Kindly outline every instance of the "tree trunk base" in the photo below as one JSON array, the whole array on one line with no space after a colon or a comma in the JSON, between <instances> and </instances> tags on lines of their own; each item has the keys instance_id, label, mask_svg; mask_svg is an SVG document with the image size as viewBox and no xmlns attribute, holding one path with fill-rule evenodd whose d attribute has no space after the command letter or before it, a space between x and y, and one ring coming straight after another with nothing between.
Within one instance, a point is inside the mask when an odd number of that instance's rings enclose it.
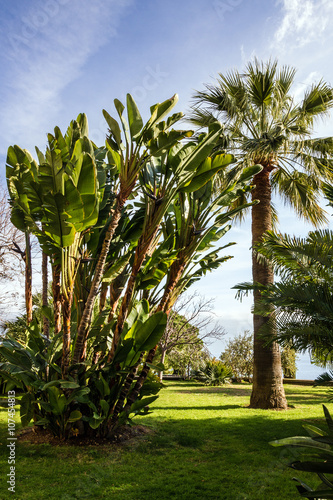
<instances>
[{"instance_id":1,"label":"tree trunk base","mask_svg":"<svg viewBox=\"0 0 333 500\"><path fill-rule=\"evenodd\" d=\"M272 392L267 396L263 393L252 394L251 396L249 408L260 409L268 409L283 410L287 410L288 406L284 392L285 391L278 391Z\"/></svg>"}]
</instances>

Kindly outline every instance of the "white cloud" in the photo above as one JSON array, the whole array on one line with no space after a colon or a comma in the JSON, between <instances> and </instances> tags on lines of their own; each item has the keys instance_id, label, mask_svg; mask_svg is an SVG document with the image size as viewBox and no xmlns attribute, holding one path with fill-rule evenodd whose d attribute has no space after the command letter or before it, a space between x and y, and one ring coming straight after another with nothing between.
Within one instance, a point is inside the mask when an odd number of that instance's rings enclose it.
<instances>
[{"instance_id":1,"label":"white cloud","mask_svg":"<svg viewBox=\"0 0 333 500\"><path fill-rule=\"evenodd\" d=\"M319 42L324 43L331 34L331 30L333 18L333 2L330 0L283 0L279 2L282 6L283 16L279 26L276 31L274 37L274 47L278 46L282 48L301 48L313 42Z\"/></svg>"},{"instance_id":2,"label":"white cloud","mask_svg":"<svg viewBox=\"0 0 333 500\"><path fill-rule=\"evenodd\" d=\"M6 85L3 89L1 101L2 110L0 120L1 154L11 142L17 142L17 137L24 137L25 144L34 144L49 121L52 123L62 105L61 94L65 87L75 79L79 78L83 67L94 53L112 37L116 35L116 30L121 14L131 4L131 0L115 1L93 0L49 0L45 2L35 1L19 16L7 21L6 37L2 36L2 44L5 48L2 58L7 60L3 66L7 68L5 76Z\"/></svg>"},{"instance_id":3,"label":"white cloud","mask_svg":"<svg viewBox=\"0 0 333 500\"><path fill-rule=\"evenodd\" d=\"M319 83L322 77L321 76L319 72L315 71L311 71L307 77L302 80L302 82L298 82L293 91L295 102L299 102L303 98L305 90L307 90L311 85L315 83Z\"/></svg>"},{"instance_id":4,"label":"white cloud","mask_svg":"<svg viewBox=\"0 0 333 500\"><path fill-rule=\"evenodd\" d=\"M247 53L245 49L243 43L240 48L240 52L242 65L244 67L246 67L250 60L251 61L255 61L253 60L257 57L258 59L258 55L255 49L252 49L250 53Z\"/></svg>"}]
</instances>

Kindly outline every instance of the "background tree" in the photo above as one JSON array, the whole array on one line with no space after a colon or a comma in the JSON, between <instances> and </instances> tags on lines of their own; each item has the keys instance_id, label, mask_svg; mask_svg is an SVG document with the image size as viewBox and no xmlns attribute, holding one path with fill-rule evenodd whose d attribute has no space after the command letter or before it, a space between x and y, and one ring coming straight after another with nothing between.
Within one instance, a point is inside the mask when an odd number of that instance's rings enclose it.
<instances>
[{"instance_id":1,"label":"background tree","mask_svg":"<svg viewBox=\"0 0 333 500\"><path fill-rule=\"evenodd\" d=\"M214 340L220 340L225 334L223 328L216 322L213 323L213 301L204 299L195 293L187 296L181 296L172 309L168 317L166 329L159 343L159 350L161 354L161 362L163 365L167 353L172 352L172 359L177 359L176 351L181 351L179 358L184 358L185 355L189 356L198 352L198 360L203 348L208 345ZM184 346L193 346L193 349L184 349ZM160 378L162 381L163 371L160 371ZM199 347L196 350L195 346Z\"/></svg>"},{"instance_id":2,"label":"background tree","mask_svg":"<svg viewBox=\"0 0 333 500\"><path fill-rule=\"evenodd\" d=\"M229 340L225 349L220 356L221 361L232 368L234 377L235 377L239 383L242 379L247 379L251 380L253 376L253 334L246 330L243 334ZM287 343L281 350L281 358L282 370L285 378L296 378L296 360L297 358L295 350L290 347Z\"/></svg>"},{"instance_id":3,"label":"background tree","mask_svg":"<svg viewBox=\"0 0 333 500\"><path fill-rule=\"evenodd\" d=\"M19 255L15 250L22 247L24 244L24 235L11 223L11 209L8 200L8 194L4 187L0 185L0 280L12 280L23 272L22 260Z\"/></svg>"},{"instance_id":4,"label":"background tree","mask_svg":"<svg viewBox=\"0 0 333 500\"><path fill-rule=\"evenodd\" d=\"M31 245L30 236L17 228L11 221L11 208L8 202L8 194L4 187L0 185L0 279L3 284L8 286L6 292L2 293L0 297L1 304L0 309L8 313L8 306L12 308L12 306L19 307L20 297L21 279L25 274L25 297L27 318L31 322L32 314L32 259L36 250L36 245L33 244L34 254L31 250Z\"/></svg>"},{"instance_id":5,"label":"background tree","mask_svg":"<svg viewBox=\"0 0 333 500\"><path fill-rule=\"evenodd\" d=\"M203 342L197 339L197 341L192 343L182 345L170 350L167 354L166 359L166 365L167 369L173 369L175 373L189 379L193 373L197 371L202 366L210 359L209 351L205 347Z\"/></svg>"},{"instance_id":6,"label":"background tree","mask_svg":"<svg viewBox=\"0 0 333 500\"><path fill-rule=\"evenodd\" d=\"M294 68L285 66L278 70L277 62L262 63L257 60L248 64L244 72L232 71L219 77L215 85L206 85L206 89L195 94L191 122L203 127L218 117L224 124L224 134L221 138L221 144L237 156L240 172L245 165L262 164L263 170L255 176L252 199L261 202L252 206L252 247L261 241L264 233L272 229L273 217L276 215L272 208L272 191L280 195L295 211L297 215L317 225L326 221L325 214L319 203L319 197L322 186L322 181L332 177L332 138L311 138L316 121L326 116L333 104L333 94L331 86L322 81L313 85L306 91L302 100L296 104L291 90L296 72ZM259 315L255 313L253 317L254 327L254 377L250 405L256 408L287 408L281 376L281 360L278 344L274 342L275 332L274 322L269 320L269 315ZM272 268L267 262L259 262L253 252L252 260L253 282L271 286L274 280ZM267 346L260 337L260 329L267 323L270 330L271 342ZM256 305L260 299L260 289L254 289L254 301ZM272 310L272 306L267 304L267 314Z\"/></svg>"},{"instance_id":7,"label":"background tree","mask_svg":"<svg viewBox=\"0 0 333 500\"><path fill-rule=\"evenodd\" d=\"M221 361L232 368L234 378L239 382L243 379L247 379L252 380L253 372L253 334L247 330L242 334L228 340L225 350L221 353L220 358Z\"/></svg>"},{"instance_id":8,"label":"background tree","mask_svg":"<svg viewBox=\"0 0 333 500\"><path fill-rule=\"evenodd\" d=\"M16 318L12 320L8 319L4 320L0 322L0 327L2 328L4 337L10 337L21 343L22 345L27 346L29 338L29 330L27 327L27 318L26 313L22 314L18 314ZM32 297L33 309L33 320L39 327L41 331L42 329L44 315L43 312L43 306L42 293L34 293ZM50 318L52 318L52 298L48 295L48 305L50 312Z\"/></svg>"},{"instance_id":9,"label":"background tree","mask_svg":"<svg viewBox=\"0 0 333 500\"><path fill-rule=\"evenodd\" d=\"M289 345L285 345L282 349L281 354L281 360L284 378L292 378L292 379L296 378L297 369L296 365L297 357L296 351Z\"/></svg>"}]
</instances>

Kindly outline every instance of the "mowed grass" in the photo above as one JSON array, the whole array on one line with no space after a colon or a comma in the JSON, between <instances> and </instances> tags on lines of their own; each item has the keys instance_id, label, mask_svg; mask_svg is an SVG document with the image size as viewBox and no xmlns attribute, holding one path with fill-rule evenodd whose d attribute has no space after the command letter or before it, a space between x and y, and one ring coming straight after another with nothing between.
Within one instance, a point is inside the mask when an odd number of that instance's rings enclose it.
<instances>
[{"instance_id":1,"label":"mowed grass","mask_svg":"<svg viewBox=\"0 0 333 500\"><path fill-rule=\"evenodd\" d=\"M7 430L7 413L5 408L1 408L1 465L0 499L58 499L171 500L220 499L287 500L299 498L292 477L296 475L313 486L318 482L314 476L295 472L287 468L287 463L297 458L288 449L271 447L268 441L295 435L307 435L301 424L304 419L323 420L322 402L333 412L333 405L327 402L326 389L301 386L285 386L289 404L294 407L286 411L253 410L248 408L251 385L241 384L222 387L206 387L192 382L167 382L167 387L161 391L159 399L152 405L153 413L145 417L137 417L136 422L149 427L153 432L122 445L77 447L69 446L33 445L19 442L16 449L16 494L7 491L8 450L6 446Z\"/></svg>"}]
</instances>

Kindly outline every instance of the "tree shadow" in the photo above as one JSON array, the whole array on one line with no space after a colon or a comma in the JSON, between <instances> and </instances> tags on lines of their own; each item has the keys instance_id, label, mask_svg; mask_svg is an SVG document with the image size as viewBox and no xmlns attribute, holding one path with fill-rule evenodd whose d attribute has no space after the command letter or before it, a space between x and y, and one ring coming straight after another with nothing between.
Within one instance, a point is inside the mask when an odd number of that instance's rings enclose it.
<instances>
[{"instance_id":1,"label":"tree shadow","mask_svg":"<svg viewBox=\"0 0 333 500\"><path fill-rule=\"evenodd\" d=\"M286 396L289 403L297 404L298 403L309 405L317 405L321 403L324 404L329 404L330 402L325 394L300 395L289 395L287 394Z\"/></svg>"},{"instance_id":2,"label":"tree shadow","mask_svg":"<svg viewBox=\"0 0 333 500\"><path fill-rule=\"evenodd\" d=\"M201 418L197 415L193 418L159 420L156 434L148 436L148 442L140 444L137 452L146 458L148 453L150 466L157 470L159 463L163 469L166 488L163 492L165 496L180 498L203 498L234 500L248 499L263 500L269 498L289 499L298 497L292 478L296 473L288 469L287 464L299 458L298 451L290 448L269 446L271 441L297 435L309 435L302 425L305 421L299 417L286 419L280 418L281 412L273 419L271 413L255 415L249 411L237 417L224 416L211 418ZM157 491L158 477L152 477L151 491ZM173 454L178 457L178 466L172 468L170 458ZM167 484L168 470L172 470L172 486ZM203 409L226 409L229 407L203 407ZM187 407L180 410L198 410L198 407ZM229 408L238 408L231 404ZM186 469L186 462L190 466Z\"/></svg>"},{"instance_id":3,"label":"tree shadow","mask_svg":"<svg viewBox=\"0 0 333 500\"><path fill-rule=\"evenodd\" d=\"M209 411L224 410L240 408L244 408L244 406L240 405L226 405L206 406L208 405L200 406L168 406L170 405L163 407L155 406L151 409L156 410L164 410L162 411L169 410L176 410L180 411L185 410L198 410Z\"/></svg>"},{"instance_id":4,"label":"tree shadow","mask_svg":"<svg viewBox=\"0 0 333 500\"><path fill-rule=\"evenodd\" d=\"M249 395L252 389L249 385L249 387L243 386L245 387L227 387L223 386L215 387L202 387L202 386L195 389L191 389L177 390L178 393L193 394L225 394L231 396L233 392L236 397Z\"/></svg>"}]
</instances>

